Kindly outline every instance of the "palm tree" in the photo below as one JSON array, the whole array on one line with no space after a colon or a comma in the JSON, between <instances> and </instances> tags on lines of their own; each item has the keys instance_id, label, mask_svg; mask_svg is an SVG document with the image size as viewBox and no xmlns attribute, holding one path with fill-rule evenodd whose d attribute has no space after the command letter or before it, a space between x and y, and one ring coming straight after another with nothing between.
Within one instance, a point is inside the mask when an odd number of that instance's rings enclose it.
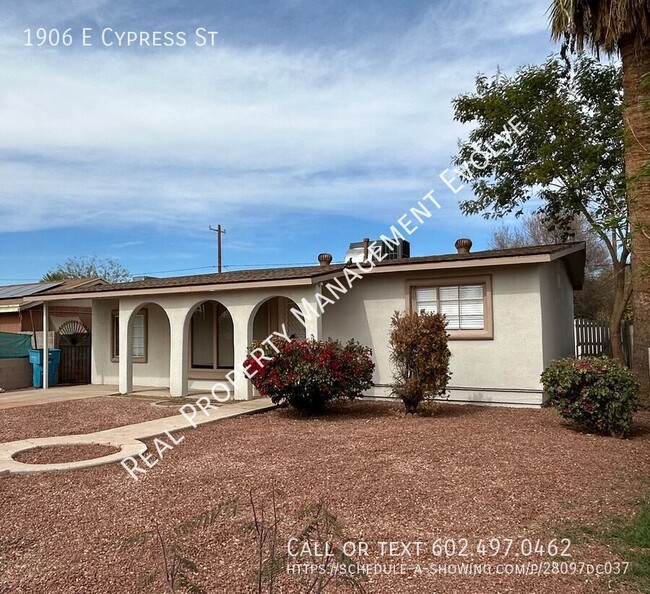
<instances>
[{"instance_id":1,"label":"palm tree","mask_svg":"<svg viewBox=\"0 0 650 594\"><path fill-rule=\"evenodd\" d=\"M550 11L552 36L555 40L564 39L571 50L582 50L585 46L597 53L621 54L625 103L626 150L625 159L632 238L631 242L634 316L634 339L633 368L642 386L642 392L647 397L650 391L649 367L650 331L650 103L650 0L553 0Z\"/></svg>"}]
</instances>

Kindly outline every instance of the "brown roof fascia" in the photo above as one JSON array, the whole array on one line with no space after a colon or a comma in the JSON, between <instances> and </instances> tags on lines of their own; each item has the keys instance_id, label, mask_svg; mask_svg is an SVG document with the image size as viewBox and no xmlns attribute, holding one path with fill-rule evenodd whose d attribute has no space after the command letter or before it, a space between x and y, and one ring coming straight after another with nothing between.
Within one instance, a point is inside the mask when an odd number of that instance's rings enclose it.
<instances>
[{"instance_id":1,"label":"brown roof fascia","mask_svg":"<svg viewBox=\"0 0 650 594\"><path fill-rule=\"evenodd\" d=\"M40 295L39 301L51 301L63 299L98 299L122 297L168 294L212 292L272 287L293 286L307 286L315 284L310 277L306 278L284 279L262 281L251 281L232 283L169 286L165 287L129 289L79 293L56 293ZM320 276L316 282L320 282Z\"/></svg>"}]
</instances>

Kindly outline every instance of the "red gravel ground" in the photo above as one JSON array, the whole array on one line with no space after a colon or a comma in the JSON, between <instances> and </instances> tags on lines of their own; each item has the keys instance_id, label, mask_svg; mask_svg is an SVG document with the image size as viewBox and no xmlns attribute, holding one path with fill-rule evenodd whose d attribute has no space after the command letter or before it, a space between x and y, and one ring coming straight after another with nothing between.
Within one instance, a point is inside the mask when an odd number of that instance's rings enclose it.
<instances>
[{"instance_id":1,"label":"red gravel ground","mask_svg":"<svg viewBox=\"0 0 650 594\"><path fill-rule=\"evenodd\" d=\"M158 526L167 545L179 545L198 570L192 579L208 593L255 593L256 538L249 528L252 520L248 489L256 489L257 512L264 506L267 523L271 512L265 496L273 485L278 491L278 555L286 551L288 538L305 526L299 510L322 499L344 525L343 540L368 542L370 555L355 557L359 563L406 564L406 575L372 575L363 583L367 593L526 593L629 591L619 581L591 575L493 576L432 575L426 571L430 563L488 562L507 563L558 561L548 550L541 556L522 557L524 537L544 544L563 537L578 524L604 525L616 514L632 515L650 483L650 414L640 414L631 441L586 435L566 427L553 410L524 410L444 405L431 417L404 417L382 403L356 403L335 414L312 420L295 417L287 409L227 420L184 432L184 439L136 483L119 464L74 472L1 477L2 511L0 518L0 593L93 594L166 592L159 572L154 582L145 586L146 574L163 566L155 538L127 539ZM596 543L583 540L570 546L571 562L616 561L615 553ZM429 542L419 559L379 556L379 541ZM440 538L467 539L469 557L433 557L429 545ZM515 539L510 553L491 560L481 556L479 540L493 537ZM280 594L308 592L304 579L283 569L274 592ZM233 498L241 504L235 515L211 516L204 513ZM335 594L352 591L338 580L323 590ZM412 571L418 561L423 574Z\"/></svg>"},{"instance_id":2,"label":"red gravel ground","mask_svg":"<svg viewBox=\"0 0 650 594\"><path fill-rule=\"evenodd\" d=\"M64 463L98 458L118 452L119 449L107 445L92 444L88 445L71 445L40 447L29 450L23 450L13 457L18 461L30 464L47 464Z\"/></svg>"},{"instance_id":3,"label":"red gravel ground","mask_svg":"<svg viewBox=\"0 0 650 594\"><path fill-rule=\"evenodd\" d=\"M154 399L149 399L109 396L53 403L35 406L19 407L0 410L0 442L5 442L33 438L89 433L150 420L176 415L179 407L165 407L153 406Z\"/></svg>"}]
</instances>

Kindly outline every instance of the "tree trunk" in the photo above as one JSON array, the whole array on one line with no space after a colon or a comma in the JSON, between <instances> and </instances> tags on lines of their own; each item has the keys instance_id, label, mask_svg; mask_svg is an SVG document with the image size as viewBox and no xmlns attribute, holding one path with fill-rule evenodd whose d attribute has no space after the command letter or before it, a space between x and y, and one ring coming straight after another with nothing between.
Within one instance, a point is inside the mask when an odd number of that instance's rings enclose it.
<instances>
[{"instance_id":1,"label":"tree trunk","mask_svg":"<svg viewBox=\"0 0 650 594\"><path fill-rule=\"evenodd\" d=\"M626 365L622 343L622 331L621 326L623 317L627 303L625 296L625 286L626 282L625 265L619 265L614 268L615 274L614 301L609 323L612 356Z\"/></svg>"},{"instance_id":2,"label":"tree trunk","mask_svg":"<svg viewBox=\"0 0 650 594\"><path fill-rule=\"evenodd\" d=\"M621 40L620 47L623 66L623 81L625 100L625 110L626 150L625 154L632 239L632 268L634 323L634 341L632 367L641 385L641 393L647 404L650 391L649 364L648 351L650 347L650 173L647 168L650 161L650 90L648 84L643 82L644 76L650 73L650 40L640 47L627 40Z\"/></svg>"}]
</instances>

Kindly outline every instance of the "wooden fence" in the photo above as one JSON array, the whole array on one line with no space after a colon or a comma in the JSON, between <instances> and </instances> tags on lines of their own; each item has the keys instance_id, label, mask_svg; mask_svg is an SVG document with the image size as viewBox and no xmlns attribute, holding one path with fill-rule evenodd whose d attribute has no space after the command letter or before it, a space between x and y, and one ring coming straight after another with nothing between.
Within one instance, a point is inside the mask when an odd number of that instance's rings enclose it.
<instances>
[{"instance_id":1,"label":"wooden fence","mask_svg":"<svg viewBox=\"0 0 650 594\"><path fill-rule=\"evenodd\" d=\"M576 357L589 356L611 355L611 343L610 338L609 323L604 321L581 319L574 319L575 353ZM622 344L625 358L629 365L633 337L632 326L625 320L622 325Z\"/></svg>"}]
</instances>

